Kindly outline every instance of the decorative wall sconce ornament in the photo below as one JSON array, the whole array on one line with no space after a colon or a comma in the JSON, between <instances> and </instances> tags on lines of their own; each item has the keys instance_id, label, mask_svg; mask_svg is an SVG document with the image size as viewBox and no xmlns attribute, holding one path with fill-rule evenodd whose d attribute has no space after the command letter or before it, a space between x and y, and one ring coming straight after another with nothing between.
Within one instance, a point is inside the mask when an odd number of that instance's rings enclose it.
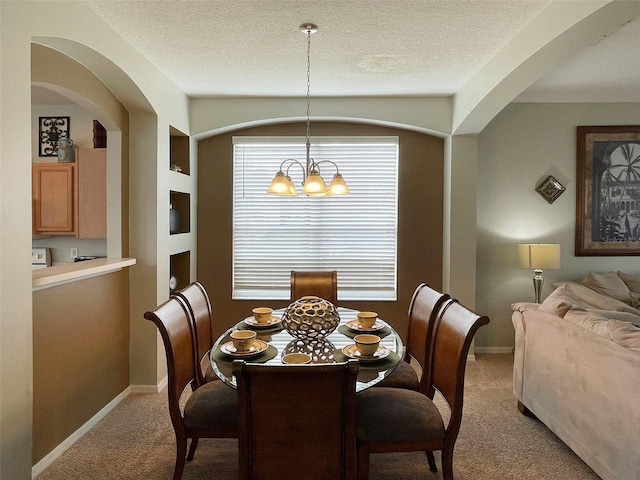
<instances>
[{"instance_id":1,"label":"decorative wall sconce ornament","mask_svg":"<svg viewBox=\"0 0 640 480\"><path fill-rule=\"evenodd\" d=\"M551 205L566 189L562 184L551 175L549 175L535 190Z\"/></svg>"},{"instance_id":2,"label":"decorative wall sconce ornament","mask_svg":"<svg viewBox=\"0 0 640 480\"><path fill-rule=\"evenodd\" d=\"M70 117L39 117L39 157L57 157L58 143L59 139L64 138L69 138L70 121Z\"/></svg>"}]
</instances>

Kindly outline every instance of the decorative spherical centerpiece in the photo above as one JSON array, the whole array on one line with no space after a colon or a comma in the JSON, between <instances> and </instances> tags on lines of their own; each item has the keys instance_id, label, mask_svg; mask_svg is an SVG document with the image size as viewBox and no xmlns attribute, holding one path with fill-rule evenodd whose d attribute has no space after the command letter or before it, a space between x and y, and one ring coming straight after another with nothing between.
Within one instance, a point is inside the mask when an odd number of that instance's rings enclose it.
<instances>
[{"instance_id":1,"label":"decorative spherical centerpiece","mask_svg":"<svg viewBox=\"0 0 640 480\"><path fill-rule=\"evenodd\" d=\"M305 340L320 339L324 338L334 331L338 326L340 321L340 317L336 308L331 302L316 296L305 296L291 303L286 309L282 319L283 327L293 336Z\"/></svg>"},{"instance_id":2,"label":"decorative spherical centerpiece","mask_svg":"<svg viewBox=\"0 0 640 480\"><path fill-rule=\"evenodd\" d=\"M290 342L283 350L282 355L293 353L302 353L310 355L312 363L335 363L336 361L333 355L336 349L336 347L329 341L325 339L305 340L297 339Z\"/></svg>"}]
</instances>

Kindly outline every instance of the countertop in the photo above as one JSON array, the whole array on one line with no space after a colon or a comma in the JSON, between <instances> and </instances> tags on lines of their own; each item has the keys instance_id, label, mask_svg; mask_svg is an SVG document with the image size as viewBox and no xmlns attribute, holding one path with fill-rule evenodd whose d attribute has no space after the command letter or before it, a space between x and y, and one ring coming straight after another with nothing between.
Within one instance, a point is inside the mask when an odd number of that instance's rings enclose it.
<instances>
[{"instance_id":1,"label":"countertop","mask_svg":"<svg viewBox=\"0 0 640 480\"><path fill-rule=\"evenodd\" d=\"M33 290L39 290L56 286L65 283L81 280L86 278L119 270L136 264L136 258L102 258L98 259L72 263L59 264L51 267L37 269L32 271L32 284Z\"/></svg>"}]
</instances>

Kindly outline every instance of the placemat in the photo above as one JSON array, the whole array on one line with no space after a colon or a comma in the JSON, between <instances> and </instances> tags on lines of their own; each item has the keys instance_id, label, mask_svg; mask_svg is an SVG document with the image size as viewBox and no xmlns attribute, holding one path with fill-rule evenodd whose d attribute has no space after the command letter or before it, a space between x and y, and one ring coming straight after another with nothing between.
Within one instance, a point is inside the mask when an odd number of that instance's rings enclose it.
<instances>
[{"instance_id":1,"label":"placemat","mask_svg":"<svg viewBox=\"0 0 640 480\"><path fill-rule=\"evenodd\" d=\"M380 371L388 369L398 364L401 360L398 354L394 352L390 352L390 354L385 358L378 361L366 362L360 362L360 370L371 370ZM333 355L337 362L346 362L350 357L346 356L341 350L336 350Z\"/></svg>"},{"instance_id":2,"label":"placemat","mask_svg":"<svg viewBox=\"0 0 640 480\"><path fill-rule=\"evenodd\" d=\"M243 359L249 362L254 363L260 363L265 362L275 357L279 353L276 347L270 344L265 351L254 357L235 357L226 354L221 351L219 346L211 354L211 358L216 362L220 362L231 363L235 360L239 359Z\"/></svg>"},{"instance_id":3,"label":"placemat","mask_svg":"<svg viewBox=\"0 0 640 480\"><path fill-rule=\"evenodd\" d=\"M338 332L348 337L353 338L357 335L365 333L365 332L358 332L351 329L345 324L338 326ZM391 334L391 328L388 326L386 326L381 329L375 332L366 332L368 334L372 334L376 335L381 338L383 338L390 334Z\"/></svg>"},{"instance_id":4,"label":"placemat","mask_svg":"<svg viewBox=\"0 0 640 480\"><path fill-rule=\"evenodd\" d=\"M251 330L255 331L259 334L264 333L273 333L278 332L284 329L282 322L279 323L271 327L265 328L256 328L250 325L243 321L240 321L236 326L238 330Z\"/></svg>"}]
</instances>

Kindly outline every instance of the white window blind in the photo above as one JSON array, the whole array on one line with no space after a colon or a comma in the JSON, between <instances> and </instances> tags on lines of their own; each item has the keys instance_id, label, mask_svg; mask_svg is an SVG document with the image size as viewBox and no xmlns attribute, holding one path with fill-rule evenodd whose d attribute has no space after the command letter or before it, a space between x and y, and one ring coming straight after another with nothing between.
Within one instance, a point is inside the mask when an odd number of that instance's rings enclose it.
<instances>
[{"instance_id":1,"label":"white window blind","mask_svg":"<svg viewBox=\"0 0 640 480\"><path fill-rule=\"evenodd\" d=\"M396 300L397 267L397 195L398 137L312 137L311 156L317 161L327 159L335 162L349 187L351 195L323 197L308 197L301 194L302 169L295 164L288 172L298 189L299 197L279 197L266 194L266 190L283 160L293 158L305 164L305 139L298 137L233 137L234 162L233 249L233 299L288 299L290 295L290 270L309 271L338 271L338 299L343 300ZM335 172L335 167L322 163L320 172L328 184Z\"/></svg>"}]
</instances>

